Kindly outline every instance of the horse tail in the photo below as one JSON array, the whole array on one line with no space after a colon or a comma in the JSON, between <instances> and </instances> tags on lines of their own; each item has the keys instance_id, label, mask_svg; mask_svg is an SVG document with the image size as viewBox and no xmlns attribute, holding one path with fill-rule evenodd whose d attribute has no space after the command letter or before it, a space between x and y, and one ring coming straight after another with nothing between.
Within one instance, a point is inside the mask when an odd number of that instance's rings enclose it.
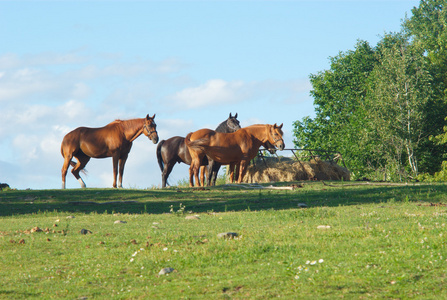
<instances>
[{"instance_id":1,"label":"horse tail","mask_svg":"<svg viewBox=\"0 0 447 300\"><path fill-rule=\"evenodd\" d=\"M164 169L164 165L161 153L161 149L163 145L165 142L165 140L163 140L158 143L158 144L156 152L158 163L161 171L162 173Z\"/></svg>"},{"instance_id":2,"label":"horse tail","mask_svg":"<svg viewBox=\"0 0 447 300\"><path fill-rule=\"evenodd\" d=\"M193 133L192 132L188 134L185 139L185 143L187 147L192 149L194 150L198 150L205 151L207 147L206 147L209 143L209 138L202 138L192 141L191 142L190 138Z\"/></svg>"}]
</instances>

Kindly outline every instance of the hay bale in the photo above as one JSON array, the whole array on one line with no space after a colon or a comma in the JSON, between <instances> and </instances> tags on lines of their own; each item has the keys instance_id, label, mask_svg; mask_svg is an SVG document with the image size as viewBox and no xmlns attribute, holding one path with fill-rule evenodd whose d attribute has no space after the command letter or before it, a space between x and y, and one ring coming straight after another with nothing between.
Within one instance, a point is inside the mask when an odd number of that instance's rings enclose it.
<instances>
[{"instance_id":1,"label":"hay bale","mask_svg":"<svg viewBox=\"0 0 447 300\"><path fill-rule=\"evenodd\" d=\"M290 181L313 180L339 180L350 181L350 172L345 168L338 165L332 161L323 161L318 158L313 159L307 162L303 161L296 161L289 158L282 158L279 160L276 158L266 158L266 164L261 160L256 161L256 165L250 165L244 178L243 182L250 183L254 183L278 181Z\"/></svg>"}]
</instances>

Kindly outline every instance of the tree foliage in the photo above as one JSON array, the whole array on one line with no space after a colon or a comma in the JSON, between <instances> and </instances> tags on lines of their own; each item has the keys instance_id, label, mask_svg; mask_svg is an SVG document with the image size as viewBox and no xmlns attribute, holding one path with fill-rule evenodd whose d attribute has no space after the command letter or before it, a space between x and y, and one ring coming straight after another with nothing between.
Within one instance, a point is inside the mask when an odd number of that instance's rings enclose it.
<instances>
[{"instance_id":1,"label":"tree foliage","mask_svg":"<svg viewBox=\"0 0 447 300\"><path fill-rule=\"evenodd\" d=\"M442 132L446 111L445 90L447 75L447 38L446 15L443 9L446 1L432 0L421 1L420 7L412 9L413 17L404 20L402 32L386 34L376 46L372 47L365 41L358 41L354 50L340 52L337 56L330 58L330 69L310 75L316 115L315 118L306 117L294 123L295 146L318 149L335 150L341 152L355 177L367 176L376 179L404 180L417 177L420 171L434 173L440 169L444 153L446 149L445 144L435 142L431 136L439 136Z\"/></svg>"}]
</instances>

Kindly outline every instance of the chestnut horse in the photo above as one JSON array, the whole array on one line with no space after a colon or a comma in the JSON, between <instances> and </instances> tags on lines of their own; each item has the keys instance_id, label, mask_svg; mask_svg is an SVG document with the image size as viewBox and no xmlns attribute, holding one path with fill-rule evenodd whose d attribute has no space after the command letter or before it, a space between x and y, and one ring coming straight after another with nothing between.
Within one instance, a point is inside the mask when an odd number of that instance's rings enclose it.
<instances>
[{"instance_id":1,"label":"chestnut horse","mask_svg":"<svg viewBox=\"0 0 447 300\"><path fill-rule=\"evenodd\" d=\"M185 137L176 136L165 140L160 141L157 147L157 158L159 166L162 172L162 188L166 187L167 183L167 179L176 163L184 163L190 166L191 162L191 157L184 141ZM203 166L208 165L207 179L209 186L212 179L215 183L220 164L208 159L204 157L201 163L202 166L201 171L201 184L204 185L205 169ZM230 112L229 118L217 126L216 131L227 133L233 132L241 128L238 120L237 119L237 112L233 117Z\"/></svg>"},{"instance_id":2,"label":"chestnut horse","mask_svg":"<svg viewBox=\"0 0 447 300\"><path fill-rule=\"evenodd\" d=\"M155 113L152 117L140 118L122 121L123 120L116 120L101 128L96 128L80 127L65 135L61 145L61 153L64 159L62 170L62 188L65 189L66 176L69 165L73 165L72 173L80 183L82 188L87 187L79 174L91 158L101 158L112 157L113 161L113 177L114 175L113 187L116 188L117 172L119 166L119 176L118 187L122 188L122 183L124 168L127 158L132 146L132 142L143 133L155 144L158 142L158 134L156 130L156 125L154 121ZM72 161L73 156L77 159L77 163Z\"/></svg>"},{"instance_id":3,"label":"chestnut horse","mask_svg":"<svg viewBox=\"0 0 447 300\"><path fill-rule=\"evenodd\" d=\"M239 173L237 182L241 183L251 159L256 156L261 145L271 144L281 150L283 150L285 146L283 138L282 124L279 126L266 124L264 125L253 125L242 128L233 133L221 133L208 129L202 129L192 133L189 133L185 139L185 143L189 150L191 156L190 177L190 186L193 187L193 175L198 180L198 171L202 160L205 155L222 164L230 164L230 181L234 182L234 167L240 163Z\"/></svg>"}]
</instances>

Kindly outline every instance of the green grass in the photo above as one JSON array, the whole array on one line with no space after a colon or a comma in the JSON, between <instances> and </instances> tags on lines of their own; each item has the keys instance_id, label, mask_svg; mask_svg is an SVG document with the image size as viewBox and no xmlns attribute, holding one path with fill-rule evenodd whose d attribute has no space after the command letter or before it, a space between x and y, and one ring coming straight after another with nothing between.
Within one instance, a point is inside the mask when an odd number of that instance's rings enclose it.
<instances>
[{"instance_id":1,"label":"green grass","mask_svg":"<svg viewBox=\"0 0 447 300\"><path fill-rule=\"evenodd\" d=\"M332 183L328 186L318 182L310 182L295 190L252 190L241 188L142 190L114 190L110 189L11 191L0 192L0 275L2 279L0 298L20 298L155 299L266 299L279 297L289 299L377 298L382 299L446 299L447 253L445 243L447 224L447 186L443 184L429 184L398 186L352 186L347 183ZM228 231L237 232L239 237L233 240L218 239L217 234ZM176 270L168 275L159 276L158 272L167 266ZM184 219L190 214L200 216L199 220ZM34 227L43 228L43 232L27 232ZM80 234L81 229L89 229L91 234ZM306 203L308 208L298 208L298 203ZM329 229L318 229L319 225L328 225ZM115 224L118 219L127 223Z\"/></svg>"}]
</instances>

